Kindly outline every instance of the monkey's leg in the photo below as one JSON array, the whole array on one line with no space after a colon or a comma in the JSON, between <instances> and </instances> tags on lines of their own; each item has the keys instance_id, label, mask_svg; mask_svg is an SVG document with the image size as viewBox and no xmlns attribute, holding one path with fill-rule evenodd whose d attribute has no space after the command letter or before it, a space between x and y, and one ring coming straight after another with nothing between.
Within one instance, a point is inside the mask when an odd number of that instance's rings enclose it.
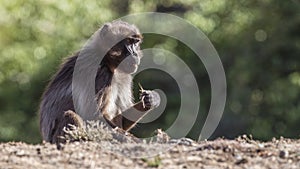
<instances>
[{"instance_id":1,"label":"monkey's leg","mask_svg":"<svg viewBox=\"0 0 300 169\"><path fill-rule=\"evenodd\" d=\"M130 108L113 118L109 124L113 127L119 127L126 131L128 131L133 127L135 126L137 122L141 119L149 112L150 108L146 107L144 107L144 103L141 101L140 101ZM112 122L113 124L110 123ZM108 119L107 121L109 121Z\"/></svg>"},{"instance_id":2,"label":"monkey's leg","mask_svg":"<svg viewBox=\"0 0 300 169\"><path fill-rule=\"evenodd\" d=\"M62 118L55 121L55 125L53 129L52 130L54 131L52 136L51 143L56 143L56 144L60 143L64 143L65 141L66 140L62 140L59 136L63 136L65 134L63 130L64 127L69 128L70 128L69 124L71 124L77 127L83 127L83 121L81 117L77 114L74 112L70 110L69 110L64 113Z\"/></svg>"}]
</instances>

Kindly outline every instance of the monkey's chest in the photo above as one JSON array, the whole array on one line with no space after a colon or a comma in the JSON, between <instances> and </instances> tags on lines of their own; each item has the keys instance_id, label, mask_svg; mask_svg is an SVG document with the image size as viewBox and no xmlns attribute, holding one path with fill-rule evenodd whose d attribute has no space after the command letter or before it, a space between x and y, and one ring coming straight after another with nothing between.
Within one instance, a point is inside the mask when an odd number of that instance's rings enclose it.
<instances>
[{"instance_id":1,"label":"monkey's chest","mask_svg":"<svg viewBox=\"0 0 300 169\"><path fill-rule=\"evenodd\" d=\"M110 118L111 119L117 115L120 114L127 109L132 106L131 95L131 91L129 96L124 89L122 90L118 88L114 88L112 85L112 89L111 87L109 93L105 99L106 105L102 108L104 108L104 111Z\"/></svg>"}]
</instances>

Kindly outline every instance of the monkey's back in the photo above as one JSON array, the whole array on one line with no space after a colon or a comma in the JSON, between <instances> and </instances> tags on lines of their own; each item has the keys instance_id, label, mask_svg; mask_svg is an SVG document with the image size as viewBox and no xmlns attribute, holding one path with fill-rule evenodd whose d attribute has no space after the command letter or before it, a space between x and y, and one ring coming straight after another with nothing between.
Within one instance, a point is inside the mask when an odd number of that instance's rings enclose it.
<instances>
[{"instance_id":1,"label":"monkey's back","mask_svg":"<svg viewBox=\"0 0 300 169\"><path fill-rule=\"evenodd\" d=\"M68 58L65 63L62 64L58 72L54 75L52 79L49 83L42 97L39 109L40 119L40 129L42 136L45 141L51 141L54 133L53 128L55 128L59 122L63 117L63 112L70 110L74 111L74 107L72 97L72 79L75 63L76 63L77 55Z\"/></svg>"}]
</instances>

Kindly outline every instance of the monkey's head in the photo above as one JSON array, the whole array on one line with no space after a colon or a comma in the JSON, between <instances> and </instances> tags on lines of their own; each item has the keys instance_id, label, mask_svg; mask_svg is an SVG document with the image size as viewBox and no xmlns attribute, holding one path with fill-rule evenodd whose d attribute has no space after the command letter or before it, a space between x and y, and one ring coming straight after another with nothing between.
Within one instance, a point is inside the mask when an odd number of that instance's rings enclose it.
<instances>
[{"instance_id":1,"label":"monkey's head","mask_svg":"<svg viewBox=\"0 0 300 169\"><path fill-rule=\"evenodd\" d=\"M108 23L103 26L100 33L105 42L105 43L109 43L116 42L116 44L109 44L114 47L109 49L102 62L102 64L106 64L110 69L113 73L115 70L130 74L136 72L137 68L140 63L140 59L142 56L140 49L140 45L142 41L142 37L138 29L134 26L122 21L113 21L115 22Z\"/></svg>"}]
</instances>

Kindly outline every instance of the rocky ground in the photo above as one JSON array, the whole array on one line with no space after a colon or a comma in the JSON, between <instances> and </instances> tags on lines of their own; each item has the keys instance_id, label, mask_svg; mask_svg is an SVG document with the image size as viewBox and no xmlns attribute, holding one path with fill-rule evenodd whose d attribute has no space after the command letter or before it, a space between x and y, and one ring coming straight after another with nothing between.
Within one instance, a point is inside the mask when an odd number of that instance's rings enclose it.
<instances>
[{"instance_id":1,"label":"rocky ground","mask_svg":"<svg viewBox=\"0 0 300 169\"><path fill-rule=\"evenodd\" d=\"M167 143L120 143L108 141L94 142L96 141L77 142L69 143L64 145L58 149L56 145L45 143L34 145L18 142L0 143L0 168L14 169L45 168L45 169L74 168L169 168L210 168L249 168L253 169L260 168L280 169L285 168L300 168L300 140L296 140L281 138L266 142L255 141L246 136L242 136L234 140L220 139L212 141L207 141L195 142L189 139L171 140Z\"/></svg>"}]
</instances>

